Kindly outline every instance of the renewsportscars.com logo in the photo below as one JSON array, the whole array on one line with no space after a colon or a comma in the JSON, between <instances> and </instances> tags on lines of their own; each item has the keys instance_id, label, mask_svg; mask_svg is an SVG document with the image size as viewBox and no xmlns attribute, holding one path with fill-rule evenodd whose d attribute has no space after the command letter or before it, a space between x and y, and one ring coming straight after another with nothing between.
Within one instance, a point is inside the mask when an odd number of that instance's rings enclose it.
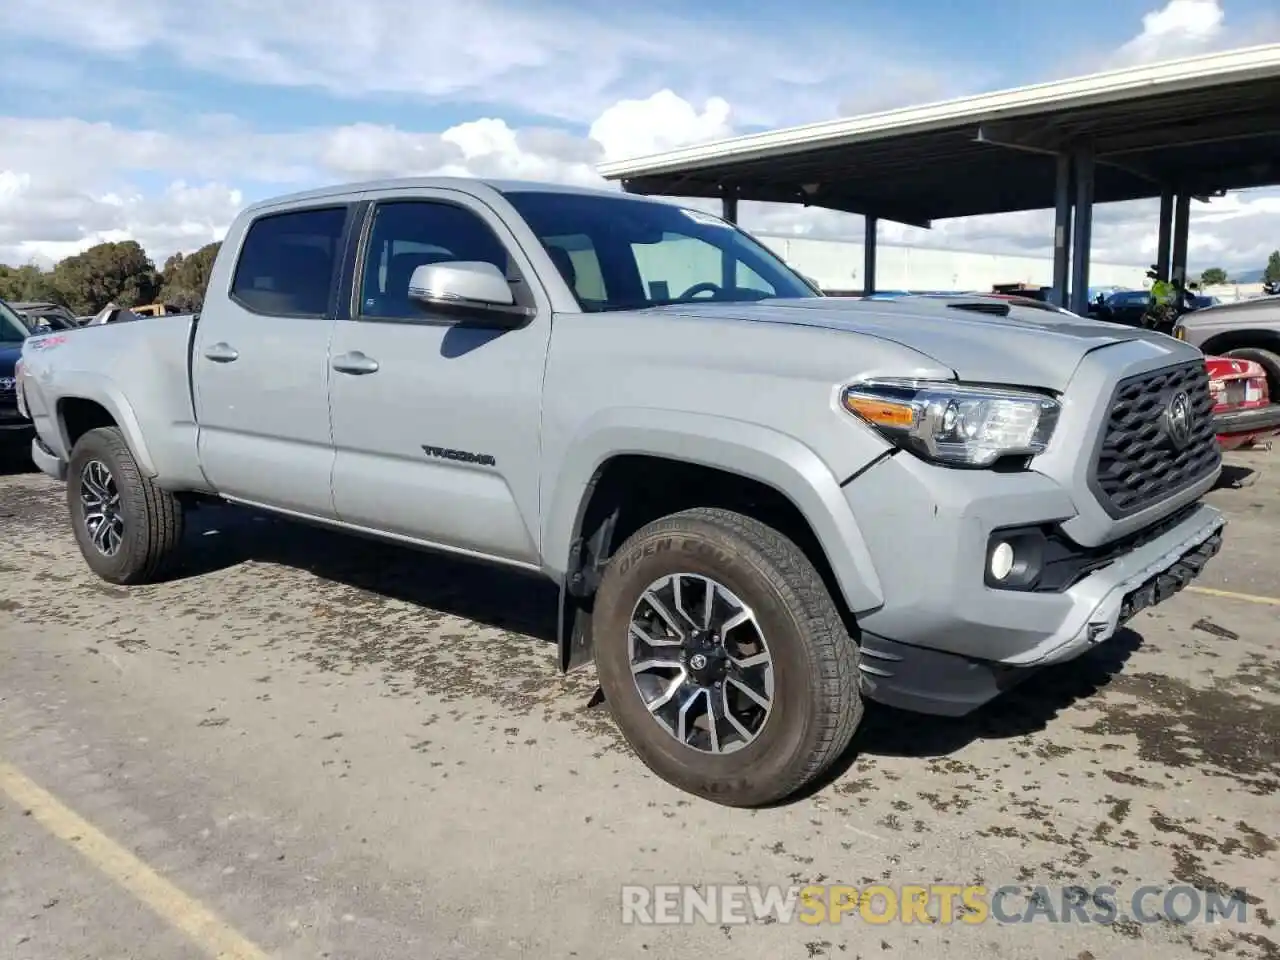
<instances>
[{"instance_id":1,"label":"renewsportscars.com logo","mask_svg":"<svg viewBox=\"0 0 1280 960\"><path fill-rule=\"evenodd\" d=\"M1246 920L1246 891L1203 891L1184 885L1165 887L1144 884L1125 896L1116 886L1081 887L953 885L874 885L861 888L844 885L773 886L753 885L674 885L622 887L621 915L622 923L647 925L776 923L835 924L847 921L874 924L905 923L977 925L994 921L1001 924L1054 923L1102 924L1129 923L1217 923L1219 919Z\"/></svg>"}]
</instances>

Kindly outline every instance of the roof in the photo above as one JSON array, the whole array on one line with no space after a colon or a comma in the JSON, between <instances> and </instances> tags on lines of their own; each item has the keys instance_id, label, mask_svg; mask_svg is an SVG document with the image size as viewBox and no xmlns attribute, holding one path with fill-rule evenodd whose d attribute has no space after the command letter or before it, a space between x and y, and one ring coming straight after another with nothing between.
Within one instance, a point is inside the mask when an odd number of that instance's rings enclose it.
<instances>
[{"instance_id":1,"label":"roof","mask_svg":"<svg viewBox=\"0 0 1280 960\"><path fill-rule=\"evenodd\" d=\"M500 193L530 192L536 191L599 196L615 199L627 197L614 189L571 185L559 183L493 178L447 176L407 176L402 177L332 184L262 199L247 206L244 212L252 213L260 209L299 202L349 196L356 193L402 189L452 189L473 192L477 186L494 190Z\"/></svg>"},{"instance_id":2,"label":"roof","mask_svg":"<svg viewBox=\"0 0 1280 960\"><path fill-rule=\"evenodd\" d=\"M748 200L798 202L925 225L932 219L1043 208L1054 205L1055 155L1079 143L1093 143L1098 162L1095 203L1158 196L1164 183L1196 195L1280 183L1280 44L1270 44L882 112L742 136L636 159L601 164L597 171L635 193L709 197L736 196Z\"/></svg>"}]
</instances>

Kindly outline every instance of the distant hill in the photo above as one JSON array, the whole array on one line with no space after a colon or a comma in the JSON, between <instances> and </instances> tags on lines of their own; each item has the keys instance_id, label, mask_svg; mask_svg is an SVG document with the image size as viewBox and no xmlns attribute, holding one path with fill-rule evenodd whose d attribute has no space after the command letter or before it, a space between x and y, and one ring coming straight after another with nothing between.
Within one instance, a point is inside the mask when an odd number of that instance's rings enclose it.
<instances>
[{"instance_id":1,"label":"distant hill","mask_svg":"<svg viewBox=\"0 0 1280 960\"><path fill-rule=\"evenodd\" d=\"M1239 283L1259 283L1263 281L1264 269L1257 269L1255 270L1245 271L1238 273L1229 272L1229 278L1230 282Z\"/></svg>"},{"instance_id":2,"label":"distant hill","mask_svg":"<svg viewBox=\"0 0 1280 960\"><path fill-rule=\"evenodd\" d=\"M1264 269L1257 269L1237 272L1230 270L1227 271L1229 284L1240 284L1261 283L1263 279ZM1194 270L1190 272L1193 279L1198 279L1200 273Z\"/></svg>"}]
</instances>

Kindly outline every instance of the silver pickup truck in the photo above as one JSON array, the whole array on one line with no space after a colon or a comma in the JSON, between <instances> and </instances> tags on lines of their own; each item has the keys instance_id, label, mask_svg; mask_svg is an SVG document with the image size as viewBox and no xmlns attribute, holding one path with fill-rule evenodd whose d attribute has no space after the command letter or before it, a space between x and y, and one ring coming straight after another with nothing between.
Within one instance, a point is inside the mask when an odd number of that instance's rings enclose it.
<instances>
[{"instance_id":1,"label":"silver pickup truck","mask_svg":"<svg viewBox=\"0 0 1280 960\"><path fill-rule=\"evenodd\" d=\"M592 661L619 728L652 771L689 792L733 806L784 799L819 774L850 744L866 699L948 716L968 713L1038 667L1071 659L1110 637L1131 615L1182 588L1220 547L1224 518L1201 500L1220 472L1204 356L1170 337L983 298L866 300L825 297L743 230L704 212L624 194L522 183L416 178L317 190L255 205L236 218L216 258L202 314L97 326L27 341L18 376L23 404L39 431L32 454L43 470L65 481L71 524L89 567L111 583L136 584L158 577L180 544L187 504L209 495L308 521L531 571L560 585L561 670Z\"/></svg>"}]
</instances>

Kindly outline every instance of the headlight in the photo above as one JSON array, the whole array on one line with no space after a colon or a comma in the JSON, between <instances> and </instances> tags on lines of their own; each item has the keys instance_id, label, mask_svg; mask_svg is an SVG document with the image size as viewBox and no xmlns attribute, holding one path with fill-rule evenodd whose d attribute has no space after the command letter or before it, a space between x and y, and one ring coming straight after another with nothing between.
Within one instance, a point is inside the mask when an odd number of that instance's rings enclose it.
<instances>
[{"instance_id":1,"label":"headlight","mask_svg":"<svg viewBox=\"0 0 1280 960\"><path fill-rule=\"evenodd\" d=\"M1056 424L1061 407L1057 401L1045 395L1026 390L972 386L943 381L881 379L852 384L843 391L842 402L846 410L870 424L890 440L925 458L944 464L977 467L989 466L1005 456L1033 456L1045 450Z\"/></svg>"},{"instance_id":2,"label":"headlight","mask_svg":"<svg viewBox=\"0 0 1280 960\"><path fill-rule=\"evenodd\" d=\"M17 411L24 419L31 419L26 402L22 376L23 370L23 365L20 358L15 364L14 375L15 398Z\"/></svg>"}]
</instances>

